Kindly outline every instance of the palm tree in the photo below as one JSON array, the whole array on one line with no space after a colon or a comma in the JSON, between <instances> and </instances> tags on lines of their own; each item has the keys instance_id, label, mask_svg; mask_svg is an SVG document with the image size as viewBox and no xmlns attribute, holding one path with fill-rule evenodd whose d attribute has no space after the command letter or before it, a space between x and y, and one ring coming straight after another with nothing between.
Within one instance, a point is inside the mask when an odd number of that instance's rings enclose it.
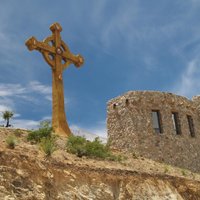
<instances>
[{"instance_id":1,"label":"palm tree","mask_svg":"<svg viewBox=\"0 0 200 200\"><path fill-rule=\"evenodd\" d=\"M9 122L10 118L12 118L14 114L12 111L11 111L5 110L7 111L4 111L2 116L5 121L6 119L6 127L9 127L10 126Z\"/></svg>"}]
</instances>

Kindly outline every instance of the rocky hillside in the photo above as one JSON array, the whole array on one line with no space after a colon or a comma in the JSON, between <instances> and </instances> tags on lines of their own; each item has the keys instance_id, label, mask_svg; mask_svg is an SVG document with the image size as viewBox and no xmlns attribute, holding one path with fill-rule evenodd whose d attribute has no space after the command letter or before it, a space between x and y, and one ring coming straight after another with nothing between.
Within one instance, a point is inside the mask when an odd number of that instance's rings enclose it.
<instances>
[{"instance_id":1,"label":"rocky hillside","mask_svg":"<svg viewBox=\"0 0 200 200\"><path fill-rule=\"evenodd\" d=\"M26 131L19 131L0 128L0 200L90 200L178 200L200 200L200 175L180 168L174 168L168 165L157 163L146 159L133 154L127 155L127 159L120 162L95 160L86 158L79 158L74 155L70 154L65 151L65 146L66 138L57 138L57 150L53 153L51 157L47 158L37 145L32 145L26 141ZM9 134L16 134L18 138L18 143L15 149L9 149L5 141Z\"/></svg>"}]
</instances>

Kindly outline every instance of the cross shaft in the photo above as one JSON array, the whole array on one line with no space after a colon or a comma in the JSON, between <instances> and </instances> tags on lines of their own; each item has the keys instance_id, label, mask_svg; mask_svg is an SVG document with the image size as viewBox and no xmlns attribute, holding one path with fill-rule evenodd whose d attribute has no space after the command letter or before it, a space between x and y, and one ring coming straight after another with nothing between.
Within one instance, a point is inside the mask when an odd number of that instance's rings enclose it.
<instances>
[{"instance_id":1,"label":"cross shaft","mask_svg":"<svg viewBox=\"0 0 200 200\"><path fill-rule=\"evenodd\" d=\"M58 134L63 135L67 135L67 136L71 134L66 118L64 103L64 91L62 75L64 69L68 67L72 62L76 67L80 67L84 62L84 58L80 55L73 55L70 51L68 47L62 40L60 34L62 28L59 23L55 23L50 26L50 30L52 31L52 35L46 38L41 42L34 37L29 38L26 42L26 45L30 51L37 50L41 52L46 62L51 66L52 72L52 126L54 130Z\"/></svg>"}]
</instances>

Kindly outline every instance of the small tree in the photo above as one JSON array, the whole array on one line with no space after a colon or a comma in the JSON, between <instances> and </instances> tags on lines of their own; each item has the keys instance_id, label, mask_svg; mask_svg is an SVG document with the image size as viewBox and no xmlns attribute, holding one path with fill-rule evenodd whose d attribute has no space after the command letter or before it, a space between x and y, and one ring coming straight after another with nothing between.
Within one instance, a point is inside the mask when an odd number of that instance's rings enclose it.
<instances>
[{"instance_id":1,"label":"small tree","mask_svg":"<svg viewBox=\"0 0 200 200\"><path fill-rule=\"evenodd\" d=\"M11 111L5 110L7 111L4 111L2 116L5 121L6 119L6 127L9 127L10 125L10 120L13 116L15 114Z\"/></svg>"}]
</instances>

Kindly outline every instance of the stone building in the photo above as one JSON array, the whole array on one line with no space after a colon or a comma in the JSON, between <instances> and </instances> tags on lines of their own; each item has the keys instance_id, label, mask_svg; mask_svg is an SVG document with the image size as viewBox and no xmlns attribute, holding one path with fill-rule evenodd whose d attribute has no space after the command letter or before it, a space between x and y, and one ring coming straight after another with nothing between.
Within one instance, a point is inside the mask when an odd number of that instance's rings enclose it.
<instances>
[{"instance_id":1,"label":"stone building","mask_svg":"<svg viewBox=\"0 0 200 200\"><path fill-rule=\"evenodd\" d=\"M161 162L163 162L183 168L189 169L195 172L200 172L200 96L195 96L190 100L184 97L169 93L150 91L130 91L123 95L110 100L107 105L107 120L108 138L112 148L120 150L132 152L144 157L146 157Z\"/></svg>"}]
</instances>

